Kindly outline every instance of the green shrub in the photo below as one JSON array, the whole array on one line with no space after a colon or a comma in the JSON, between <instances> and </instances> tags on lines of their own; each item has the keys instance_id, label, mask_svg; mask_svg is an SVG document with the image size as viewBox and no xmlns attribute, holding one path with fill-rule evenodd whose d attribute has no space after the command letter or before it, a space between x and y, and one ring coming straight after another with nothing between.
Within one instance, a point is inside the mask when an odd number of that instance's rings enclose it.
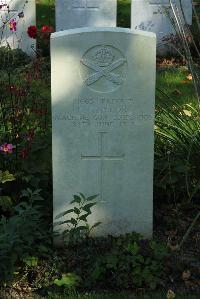
<instances>
[{"instance_id":1,"label":"green shrub","mask_svg":"<svg viewBox=\"0 0 200 299\"><path fill-rule=\"evenodd\" d=\"M13 205L13 203L11 197L7 195L3 194L3 185L6 183L11 182L15 180L15 176L8 171L4 171L4 172L0 170L0 213L2 209L3 213L4 212L11 209Z\"/></svg>"},{"instance_id":2,"label":"green shrub","mask_svg":"<svg viewBox=\"0 0 200 299\"><path fill-rule=\"evenodd\" d=\"M13 50L1 46L0 51L0 71L1 75L0 86L0 164L1 166L0 175L0 277L1 283L9 280L13 278L13 273L23 261L26 257L36 256L36 258L47 254L51 249L51 235L49 232L49 223L51 223L51 206L48 202L52 200L51 183L51 151L50 104L50 83L49 62L38 59L31 62L29 57L19 49ZM8 146L12 147L9 151L3 150L3 146ZM40 193L46 199L41 201ZM43 191L37 190L42 187ZM32 189L37 191L32 193ZM25 189L26 191L20 192Z\"/></svg>"},{"instance_id":3,"label":"green shrub","mask_svg":"<svg viewBox=\"0 0 200 299\"><path fill-rule=\"evenodd\" d=\"M0 47L0 70L13 70L17 68L22 67L27 64L31 61L30 57L24 52L20 49L15 49L13 50L7 47Z\"/></svg>"},{"instance_id":4,"label":"green shrub","mask_svg":"<svg viewBox=\"0 0 200 299\"><path fill-rule=\"evenodd\" d=\"M0 278L1 282L10 280L13 278L13 274L19 262L30 256L41 256L47 254L50 249L50 244L51 238L42 216L41 209L41 205L37 203L42 200L38 190L33 192L29 189L22 192L22 197L26 197L30 200L27 202L23 201L14 208L14 214L7 219L7 218L3 216L0 221L0 245L1 243L0 252Z\"/></svg>"},{"instance_id":5,"label":"green shrub","mask_svg":"<svg viewBox=\"0 0 200 299\"><path fill-rule=\"evenodd\" d=\"M88 289L110 289L119 290L144 288L155 289L162 283L165 276L165 265L168 252L167 246L153 241L145 240L139 235L135 233L132 233L116 237L111 236L98 238L89 238L78 244L72 248L66 248L65 255L60 252L62 268L59 270L68 273L76 273L82 280L81 286Z\"/></svg>"},{"instance_id":6,"label":"green shrub","mask_svg":"<svg viewBox=\"0 0 200 299\"><path fill-rule=\"evenodd\" d=\"M155 187L157 188L155 194L158 194L161 199L165 198L170 202L176 201L177 202L189 202L193 199L198 198L200 191L200 125L198 109L189 105L181 106L177 103L170 103L170 105L164 104L157 106L156 125L155 134L156 132L155 147Z\"/></svg>"}]
</instances>

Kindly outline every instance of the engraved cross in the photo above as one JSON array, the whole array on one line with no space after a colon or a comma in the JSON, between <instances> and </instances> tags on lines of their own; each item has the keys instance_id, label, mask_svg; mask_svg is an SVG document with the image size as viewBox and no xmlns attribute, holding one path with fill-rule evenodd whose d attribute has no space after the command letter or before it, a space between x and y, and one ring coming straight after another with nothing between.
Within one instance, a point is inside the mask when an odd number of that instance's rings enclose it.
<instances>
[{"instance_id":1,"label":"engraved cross","mask_svg":"<svg viewBox=\"0 0 200 299\"><path fill-rule=\"evenodd\" d=\"M81 159L84 160L95 160L100 161L100 166L98 172L99 183L100 189L100 198L102 201L103 197L103 187L104 171L104 167L105 161L116 161L123 160L125 156L124 154L118 155L106 155L105 152L105 135L108 133L106 132L99 132L98 135L98 152L100 152L96 155L81 155Z\"/></svg>"}]
</instances>

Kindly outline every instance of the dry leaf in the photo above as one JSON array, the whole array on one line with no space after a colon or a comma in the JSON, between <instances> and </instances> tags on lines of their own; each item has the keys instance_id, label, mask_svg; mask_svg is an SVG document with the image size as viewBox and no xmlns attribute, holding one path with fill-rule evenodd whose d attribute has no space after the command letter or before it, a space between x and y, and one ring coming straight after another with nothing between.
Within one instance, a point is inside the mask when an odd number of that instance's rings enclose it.
<instances>
[{"instance_id":1,"label":"dry leaf","mask_svg":"<svg viewBox=\"0 0 200 299\"><path fill-rule=\"evenodd\" d=\"M183 113L184 111L185 115L190 116L192 115L191 111L187 110L183 110Z\"/></svg>"},{"instance_id":2,"label":"dry leaf","mask_svg":"<svg viewBox=\"0 0 200 299\"><path fill-rule=\"evenodd\" d=\"M179 250L179 245L173 242L169 236L168 238L167 247L168 247L172 250L170 251L175 251Z\"/></svg>"},{"instance_id":3,"label":"dry leaf","mask_svg":"<svg viewBox=\"0 0 200 299\"><path fill-rule=\"evenodd\" d=\"M187 270L183 272L182 275L182 279L185 281L189 279L191 275L191 272L188 270Z\"/></svg>"},{"instance_id":4,"label":"dry leaf","mask_svg":"<svg viewBox=\"0 0 200 299\"><path fill-rule=\"evenodd\" d=\"M189 74L186 78L191 81L192 79L193 81L193 78L191 74Z\"/></svg>"},{"instance_id":5,"label":"dry leaf","mask_svg":"<svg viewBox=\"0 0 200 299\"><path fill-rule=\"evenodd\" d=\"M175 294L170 288L167 293L167 299L174 299L176 295Z\"/></svg>"},{"instance_id":6,"label":"dry leaf","mask_svg":"<svg viewBox=\"0 0 200 299\"><path fill-rule=\"evenodd\" d=\"M175 251L179 250L179 245L178 244L176 245L169 245L169 248L172 250L170 251Z\"/></svg>"}]
</instances>

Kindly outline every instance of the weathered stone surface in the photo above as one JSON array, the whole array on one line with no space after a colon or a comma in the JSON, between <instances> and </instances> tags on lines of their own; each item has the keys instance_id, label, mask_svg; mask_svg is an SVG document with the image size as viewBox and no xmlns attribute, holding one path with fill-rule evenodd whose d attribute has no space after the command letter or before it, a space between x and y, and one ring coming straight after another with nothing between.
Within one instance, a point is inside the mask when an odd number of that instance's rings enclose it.
<instances>
[{"instance_id":1,"label":"weathered stone surface","mask_svg":"<svg viewBox=\"0 0 200 299\"><path fill-rule=\"evenodd\" d=\"M117 0L56 0L56 31L61 31L61 30L77 28L84 27L116 27L117 9Z\"/></svg>"},{"instance_id":2,"label":"weathered stone surface","mask_svg":"<svg viewBox=\"0 0 200 299\"><path fill-rule=\"evenodd\" d=\"M36 40L30 38L27 34L27 30L30 25L36 25L36 9L35 0L0 0L0 45L5 46L9 45L13 49L19 48L31 56L35 56ZM9 24L12 19L16 22L16 31L10 31Z\"/></svg>"},{"instance_id":3,"label":"weathered stone surface","mask_svg":"<svg viewBox=\"0 0 200 299\"><path fill-rule=\"evenodd\" d=\"M154 115L155 69L156 40L155 35L151 33L120 28L98 28L94 29L84 28L64 31L52 34L51 41L52 83L53 155L54 217L68 208L73 195L81 192L88 196L90 195L99 194L98 203L89 219L91 224L97 221L102 221L102 225L96 230L95 234L118 234L133 231L137 231L151 237L152 231L153 197Z\"/></svg>"}]
</instances>

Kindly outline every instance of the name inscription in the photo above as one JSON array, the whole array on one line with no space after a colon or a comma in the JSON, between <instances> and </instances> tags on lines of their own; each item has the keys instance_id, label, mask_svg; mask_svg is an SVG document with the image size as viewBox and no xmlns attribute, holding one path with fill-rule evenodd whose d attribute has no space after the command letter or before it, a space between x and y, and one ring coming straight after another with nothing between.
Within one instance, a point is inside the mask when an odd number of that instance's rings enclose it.
<instances>
[{"instance_id":1,"label":"name inscription","mask_svg":"<svg viewBox=\"0 0 200 299\"><path fill-rule=\"evenodd\" d=\"M71 125L75 127L101 127L105 128L120 127L126 127L135 125L139 125L141 122L145 122L153 120L152 115L151 115L144 112L134 113L135 103L134 99L130 98L124 99L119 99L103 98L99 99L85 98L74 99L74 104L70 112L66 112L64 111L56 113L53 117L55 121L65 121L70 122Z\"/></svg>"}]
</instances>

